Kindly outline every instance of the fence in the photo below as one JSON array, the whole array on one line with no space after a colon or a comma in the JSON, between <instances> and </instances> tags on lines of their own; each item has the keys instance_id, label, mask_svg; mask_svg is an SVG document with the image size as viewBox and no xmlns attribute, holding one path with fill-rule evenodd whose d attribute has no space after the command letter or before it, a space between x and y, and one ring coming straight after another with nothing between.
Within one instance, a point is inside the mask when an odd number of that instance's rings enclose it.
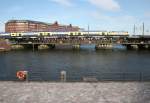
<instances>
[{"instance_id":1,"label":"fence","mask_svg":"<svg viewBox=\"0 0 150 103\"><path fill-rule=\"evenodd\" d=\"M55 74L51 76L41 75L37 73L36 75L31 73L30 75L29 73L29 80L34 81L34 80L41 81L53 81L60 82L58 81L73 82L89 82L106 81L150 81L150 73L140 72L124 72L104 73L100 72L99 74L99 72L91 73L70 73L66 71L59 71L61 72L53 73Z\"/></svg>"},{"instance_id":2,"label":"fence","mask_svg":"<svg viewBox=\"0 0 150 103\"><path fill-rule=\"evenodd\" d=\"M101 72L100 74L99 72L95 73L83 73L85 74L79 73L70 73L66 71L59 71L61 72L53 73L53 75L50 75L42 73L37 73L29 72L28 76L28 80L31 81L42 81L59 82L91 82L108 81L150 81L150 73L146 72L125 72L103 73ZM11 75L7 76L0 76L0 80L3 81L3 80L6 81L18 81L17 77L15 76L17 75Z\"/></svg>"}]
</instances>

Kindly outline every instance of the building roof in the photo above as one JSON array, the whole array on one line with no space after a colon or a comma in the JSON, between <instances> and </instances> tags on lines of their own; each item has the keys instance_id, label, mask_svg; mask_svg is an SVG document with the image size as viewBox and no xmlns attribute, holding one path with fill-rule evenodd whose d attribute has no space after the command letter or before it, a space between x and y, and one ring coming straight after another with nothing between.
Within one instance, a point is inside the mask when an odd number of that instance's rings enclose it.
<instances>
[{"instance_id":1,"label":"building roof","mask_svg":"<svg viewBox=\"0 0 150 103\"><path fill-rule=\"evenodd\" d=\"M50 25L52 24L44 22L29 20L10 20L6 23L15 22L19 23L22 22L29 22L36 23L40 23Z\"/></svg>"},{"instance_id":2,"label":"building roof","mask_svg":"<svg viewBox=\"0 0 150 103\"><path fill-rule=\"evenodd\" d=\"M72 24L66 25L60 24L56 21L53 23L49 23L37 21L31 20L10 20L5 24L12 22L18 23L22 22L26 22L37 23L45 24L51 26L55 25L62 26L70 27L79 28L78 26L72 26Z\"/></svg>"}]
</instances>

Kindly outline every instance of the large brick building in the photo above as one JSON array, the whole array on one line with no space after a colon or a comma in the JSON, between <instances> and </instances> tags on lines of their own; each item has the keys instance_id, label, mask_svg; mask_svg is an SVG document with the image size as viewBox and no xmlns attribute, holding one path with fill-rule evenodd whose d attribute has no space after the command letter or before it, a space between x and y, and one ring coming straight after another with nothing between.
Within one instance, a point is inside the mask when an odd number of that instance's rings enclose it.
<instances>
[{"instance_id":1,"label":"large brick building","mask_svg":"<svg viewBox=\"0 0 150 103\"><path fill-rule=\"evenodd\" d=\"M78 31L81 29L77 26L72 26L71 24L69 25L62 25L58 24L57 20L55 23L46 23L37 21L25 20L12 20L8 21L5 25L5 32L61 32L74 31Z\"/></svg>"}]
</instances>

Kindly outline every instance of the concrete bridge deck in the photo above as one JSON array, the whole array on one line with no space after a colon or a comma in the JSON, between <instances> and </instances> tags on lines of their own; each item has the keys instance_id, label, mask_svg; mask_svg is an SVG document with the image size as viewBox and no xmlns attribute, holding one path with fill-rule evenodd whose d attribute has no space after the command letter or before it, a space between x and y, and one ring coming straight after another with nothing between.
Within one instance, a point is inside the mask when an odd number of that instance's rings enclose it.
<instances>
[{"instance_id":1,"label":"concrete bridge deck","mask_svg":"<svg viewBox=\"0 0 150 103\"><path fill-rule=\"evenodd\" d=\"M106 82L88 83L80 82L82 83L76 82L78 83L64 83L58 82L60 83L38 82L32 82L26 83L28 82L0 82L0 103L150 103L150 82Z\"/></svg>"}]
</instances>

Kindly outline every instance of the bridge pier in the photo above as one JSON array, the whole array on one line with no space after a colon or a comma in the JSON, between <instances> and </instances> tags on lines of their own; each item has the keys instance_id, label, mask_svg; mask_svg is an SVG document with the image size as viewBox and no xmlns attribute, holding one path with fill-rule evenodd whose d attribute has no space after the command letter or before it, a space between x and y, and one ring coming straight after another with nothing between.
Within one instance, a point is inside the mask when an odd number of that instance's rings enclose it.
<instances>
[{"instance_id":1,"label":"bridge pier","mask_svg":"<svg viewBox=\"0 0 150 103\"><path fill-rule=\"evenodd\" d=\"M53 49L57 46L54 44L48 44L49 48L49 49Z\"/></svg>"},{"instance_id":2,"label":"bridge pier","mask_svg":"<svg viewBox=\"0 0 150 103\"><path fill-rule=\"evenodd\" d=\"M14 50L21 50L25 48L23 47L25 46L21 45L16 44L18 45L14 44L16 45L11 45L11 49Z\"/></svg>"},{"instance_id":3,"label":"bridge pier","mask_svg":"<svg viewBox=\"0 0 150 103\"><path fill-rule=\"evenodd\" d=\"M139 45L139 49L145 49L150 50L150 44L142 44L144 45Z\"/></svg>"},{"instance_id":4,"label":"bridge pier","mask_svg":"<svg viewBox=\"0 0 150 103\"><path fill-rule=\"evenodd\" d=\"M130 46L134 49L139 49L140 48L139 45L132 45Z\"/></svg>"},{"instance_id":5,"label":"bridge pier","mask_svg":"<svg viewBox=\"0 0 150 103\"><path fill-rule=\"evenodd\" d=\"M145 46L147 47L146 48L149 50L150 50L150 44Z\"/></svg>"},{"instance_id":6,"label":"bridge pier","mask_svg":"<svg viewBox=\"0 0 150 103\"><path fill-rule=\"evenodd\" d=\"M113 45L111 44L97 44L96 46L95 44L95 49L98 50L102 50L113 49Z\"/></svg>"},{"instance_id":7,"label":"bridge pier","mask_svg":"<svg viewBox=\"0 0 150 103\"><path fill-rule=\"evenodd\" d=\"M53 44L36 44L32 43L34 44L17 44L11 45L11 49L13 50L17 50L28 49L33 50L31 51L40 50L51 49L55 48L55 45Z\"/></svg>"},{"instance_id":8,"label":"bridge pier","mask_svg":"<svg viewBox=\"0 0 150 103\"><path fill-rule=\"evenodd\" d=\"M25 49L29 49L34 50L32 51L38 50L38 44L23 44L24 48Z\"/></svg>"},{"instance_id":9,"label":"bridge pier","mask_svg":"<svg viewBox=\"0 0 150 103\"><path fill-rule=\"evenodd\" d=\"M145 49L150 49L150 45L145 45Z\"/></svg>"},{"instance_id":10,"label":"bridge pier","mask_svg":"<svg viewBox=\"0 0 150 103\"><path fill-rule=\"evenodd\" d=\"M49 49L49 46L48 45L40 44L42 45L38 45L38 50L44 50Z\"/></svg>"},{"instance_id":11,"label":"bridge pier","mask_svg":"<svg viewBox=\"0 0 150 103\"><path fill-rule=\"evenodd\" d=\"M138 49L141 50L142 50L146 49L146 45L138 45Z\"/></svg>"},{"instance_id":12,"label":"bridge pier","mask_svg":"<svg viewBox=\"0 0 150 103\"><path fill-rule=\"evenodd\" d=\"M80 44L75 44L77 45L72 45L73 49L78 50L80 49Z\"/></svg>"},{"instance_id":13,"label":"bridge pier","mask_svg":"<svg viewBox=\"0 0 150 103\"><path fill-rule=\"evenodd\" d=\"M126 46L127 50L138 50L139 48L139 46L135 44L136 45L130 44L126 44L123 46Z\"/></svg>"},{"instance_id":14,"label":"bridge pier","mask_svg":"<svg viewBox=\"0 0 150 103\"><path fill-rule=\"evenodd\" d=\"M60 50L58 49L62 50L65 50L72 49L72 45L70 44L57 44L54 46L53 44L52 48L53 46L52 50L54 48Z\"/></svg>"},{"instance_id":15,"label":"bridge pier","mask_svg":"<svg viewBox=\"0 0 150 103\"><path fill-rule=\"evenodd\" d=\"M150 49L150 45L144 44L134 44L136 45L131 44L127 44L124 46L126 46L128 50L133 50L131 49L135 50L139 50Z\"/></svg>"}]
</instances>

